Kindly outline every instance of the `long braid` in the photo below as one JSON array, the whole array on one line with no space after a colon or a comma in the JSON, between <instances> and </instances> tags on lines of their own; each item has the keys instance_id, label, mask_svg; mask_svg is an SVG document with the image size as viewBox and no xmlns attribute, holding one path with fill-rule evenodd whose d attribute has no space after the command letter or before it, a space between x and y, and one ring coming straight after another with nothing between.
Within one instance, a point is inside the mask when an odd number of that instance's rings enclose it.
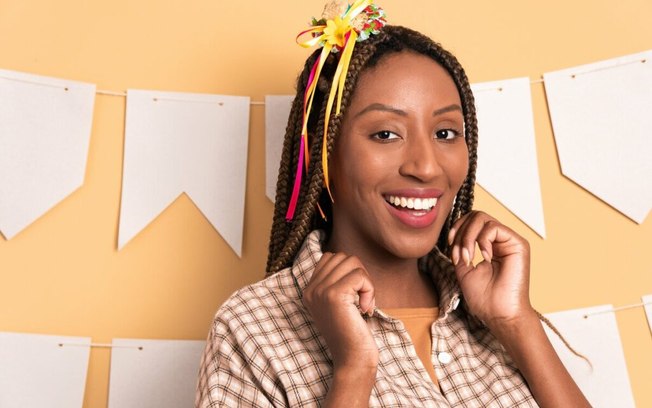
<instances>
[{"instance_id":1,"label":"long braid","mask_svg":"<svg viewBox=\"0 0 652 408\"><path fill-rule=\"evenodd\" d=\"M287 231L288 227L285 221L285 213L287 210L288 202L285 198L288 192L291 181L289 177L296 169L292 159L297 148L295 142L296 138L290 137L286 137L284 141L278 173L279 175L277 182L276 195L274 214L269 246L269 254L275 254L279 252L283 244L283 236L287 235ZM286 130L286 134L291 135L296 132L296 123L300 121L302 109L302 101L297 97L294 101L291 110ZM267 270L270 270L272 257L268 257Z\"/></svg>"},{"instance_id":2,"label":"long braid","mask_svg":"<svg viewBox=\"0 0 652 408\"><path fill-rule=\"evenodd\" d=\"M441 63L451 72L460 92L465 123L465 136L467 145L469 160L469 166L466 178L457 194L453 208L440 234L438 247L442 252L447 253L449 249L447 240L448 234L453 223L462 216L472 210L474 195L475 177L477 162L477 154L478 134L474 98L467 78L462 68L457 60L448 53L442 53Z\"/></svg>"},{"instance_id":3,"label":"long braid","mask_svg":"<svg viewBox=\"0 0 652 408\"><path fill-rule=\"evenodd\" d=\"M287 170L296 171L296 166L280 166L277 187L276 201L274 218L270 240L270 249L267 266L267 275L270 275L288 266L293 260L301 245L319 216L315 214L317 205L323 189L323 171L321 166L322 142L324 119L327 102L326 96L330 85L330 81L324 81L318 85L319 93L315 95L314 103L318 103L321 95L321 107L316 125L311 127L309 121L309 129L316 129L311 138L309 167L307 172L309 181L302 183L300 197L294 219L290 224L285 219L285 213L289 196L289 181L293 173L287 178ZM346 82L342 96L342 106L340 114L331 116L327 132L327 156L331 158L336 136L339 132L343 115L350 102L358 75L362 70L366 62L373 54L369 47L365 47L362 51L355 53L350 63ZM307 62L300 80L289 121L301 122L301 116L297 120L293 115L298 99L303 104L303 93L306 85L302 80L314 62L312 57ZM286 159L285 155L296 142L300 136L300 130L288 124L282 158L282 162ZM322 72L333 70L337 59L329 57ZM297 150L292 157L298 157ZM302 114L302 104L298 114ZM288 137L295 140L289 142ZM279 190L282 185L285 190Z\"/></svg>"},{"instance_id":4,"label":"long braid","mask_svg":"<svg viewBox=\"0 0 652 408\"><path fill-rule=\"evenodd\" d=\"M297 164L303 165L303 163L296 163L296 159L300 147L301 123L303 111L303 95L309 79L310 68L318 55L316 51L308 59L302 72L297 79L297 92L293 101L287 124L278 173L273 220L270 236L269 250L266 270L268 274L283 268L277 266L279 256L286 244L291 225L286 222L285 217L289 202L293 180Z\"/></svg>"},{"instance_id":5,"label":"long braid","mask_svg":"<svg viewBox=\"0 0 652 408\"><path fill-rule=\"evenodd\" d=\"M310 228L323 182L323 176L319 158L321 154L320 149L321 141L321 137L313 137L311 140L309 165L308 172L308 183L302 183L300 195L301 199L298 204L294 219L289 230L282 248L277 259L273 262L272 267L277 271L284 268L290 264L303 241L310 231ZM324 112L320 112L320 119L317 125L317 129L323 129ZM320 110L325 111L325 103Z\"/></svg>"}]
</instances>

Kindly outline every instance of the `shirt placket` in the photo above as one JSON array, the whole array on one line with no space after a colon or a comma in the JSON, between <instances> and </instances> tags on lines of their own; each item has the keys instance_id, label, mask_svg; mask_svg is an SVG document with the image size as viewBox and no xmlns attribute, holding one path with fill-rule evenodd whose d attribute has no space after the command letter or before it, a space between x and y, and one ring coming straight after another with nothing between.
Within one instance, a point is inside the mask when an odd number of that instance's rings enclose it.
<instances>
[{"instance_id":1,"label":"shirt placket","mask_svg":"<svg viewBox=\"0 0 652 408\"><path fill-rule=\"evenodd\" d=\"M417 368L420 374L420 382L417 384L413 384L413 386L420 386L430 390L431 401L425 406L430 407L450 407L447 401L438 388L432 381L417 354L413 343L410 338L408 333L401 321L392 318L381 310L376 308L372 317L379 320L378 325L379 329L394 333L400 337L402 341L409 346L404 349L401 347L392 347L395 353L404 354L410 362L413 367L401 367L412 369ZM435 343L436 339L433 339L433 346ZM432 323L434 328L436 323ZM431 364L432 362L432 354L431 356Z\"/></svg>"},{"instance_id":2,"label":"shirt placket","mask_svg":"<svg viewBox=\"0 0 652 408\"><path fill-rule=\"evenodd\" d=\"M453 388L453 381L449 367L453 363L456 357L453 352L453 345L448 341L453 335L450 324L451 314L455 312L460 303L460 298L458 293L453 293L449 302L445 306L444 312L439 319L436 320L431 327L432 345L431 358L438 381L441 393L443 398L450 403L447 396L450 395Z\"/></svg>"}]
</instances>

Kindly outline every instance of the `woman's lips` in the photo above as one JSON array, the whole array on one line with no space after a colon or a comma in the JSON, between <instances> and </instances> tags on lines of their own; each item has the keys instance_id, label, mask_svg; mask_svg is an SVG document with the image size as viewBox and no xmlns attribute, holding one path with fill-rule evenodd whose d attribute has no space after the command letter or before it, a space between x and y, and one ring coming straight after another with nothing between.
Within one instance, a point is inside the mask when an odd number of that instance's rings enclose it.
<instances>
[{"instance_id":1,"label":"woman's lips","mask_svg":"<svg viewBox=\"0 0 652 408\"><path fill-rule=\"evenodd\" d=\"M404 208L416 210L423 210L427 211L436 206L437 201L438 199L434 197L429 198L411 197L401 197L393 195L385 197L386 201L393 205L399 209Z\"/></svg>"},{"instance_id":2,"label":"woman's lips","mask_svg":"<svg viewBox=\"0 0 652 408\"><path fill-rule=\"evenodd\" d=\"M385 194L384 198L389 211L394 217L407 226L413 228L424 228L430 226L436 220L439 207L437 205L441 192L432 190L428 191L419 190L414 191L393 192L390 194Z\"/></svg>"}]
</instances>

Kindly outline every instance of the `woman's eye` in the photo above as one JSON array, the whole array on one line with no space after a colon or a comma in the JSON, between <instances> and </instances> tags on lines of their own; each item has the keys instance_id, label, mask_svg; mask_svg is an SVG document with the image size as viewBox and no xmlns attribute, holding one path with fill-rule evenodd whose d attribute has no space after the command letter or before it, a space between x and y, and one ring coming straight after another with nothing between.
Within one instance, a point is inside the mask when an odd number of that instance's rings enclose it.
<instances>
[{"instance_id":1,"label":"woman's eye","mask_svg":"<svg viewBox=\"0 0 652 408\"><path fill-rule=\"evenodd\" d=\"M458 136L459 134L460 133L452 129L442 129L437 131L436 132L436 138L439 139L451 140Z\"/></svg>"},{"instance_id":2,"label":"woman's eye","mask_svg":"<svg viewBox=\"0 0 652 408\"><path fill-rule=\"evenodd\" d=\"M393 132L385 130L383 130L372 135L373 138L380 140L389 140L398 138L399 136Z\"/></svg>"}]
</instances>

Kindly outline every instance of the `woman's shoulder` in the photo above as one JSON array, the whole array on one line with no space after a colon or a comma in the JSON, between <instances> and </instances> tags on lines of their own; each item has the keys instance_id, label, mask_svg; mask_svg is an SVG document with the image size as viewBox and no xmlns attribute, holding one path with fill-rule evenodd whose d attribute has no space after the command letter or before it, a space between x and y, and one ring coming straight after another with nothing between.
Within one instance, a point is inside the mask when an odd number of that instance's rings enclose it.
<instances>
[{"instance_id":1,"label":"woman's shoulder","mask_svg":"<svg viewBox=\"0 0 652 408\"><path fill-rule=\"evenodd\" d=\"M257 330L265 331L265 329L274 330L287 326L289 317L298 316L305 320L305 312L295 280L291 272L290 268L286 268L262 280L243 287L234 292L220 307L216 312L213 323L215 328L223 330L253 332Z\"/></svg>"}]
</instances>

